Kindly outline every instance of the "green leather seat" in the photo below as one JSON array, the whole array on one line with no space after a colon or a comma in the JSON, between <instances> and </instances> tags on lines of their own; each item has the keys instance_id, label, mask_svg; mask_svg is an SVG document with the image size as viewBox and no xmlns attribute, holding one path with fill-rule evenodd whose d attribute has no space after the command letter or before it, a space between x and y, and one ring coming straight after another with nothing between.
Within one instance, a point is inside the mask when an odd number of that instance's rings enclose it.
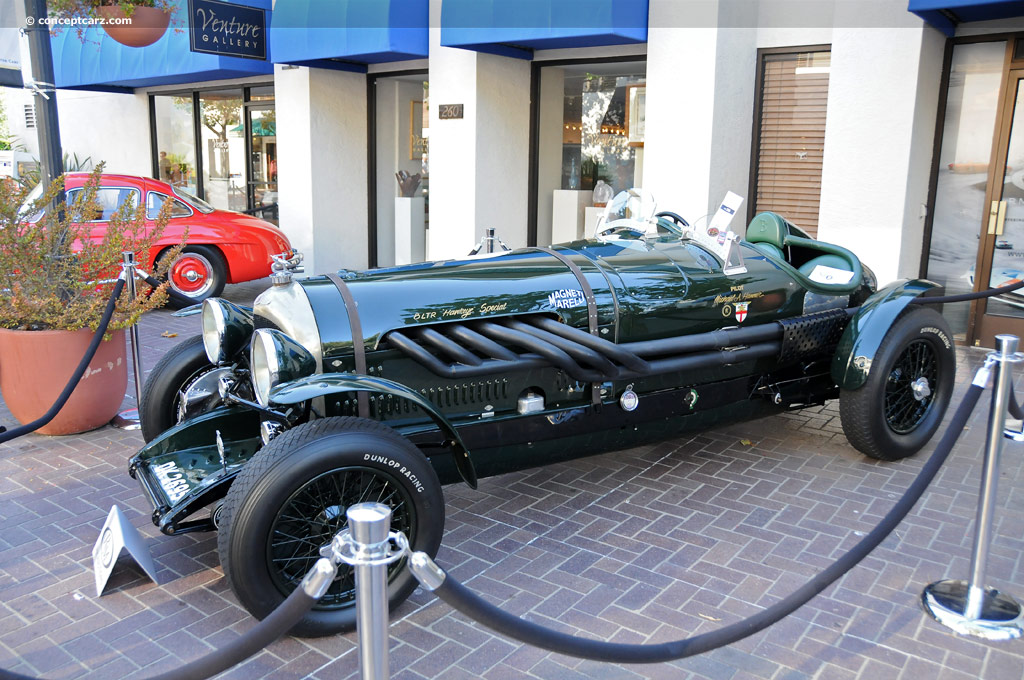
<instances>
[{"instance_id":1,"label":"green leather seat","mask_svg":"<svg viewBox=\"0 0 1024 680\"><path fill-rule=\"evenodd\" d=\"M788 221L773 212L762 212L753 218L747 228L745 239L752 244L769 244L782 251L785 245L786 238L790 233Z\"/></svg>"},{"instance_id":2,"label":"green leather seat","mask_svg":"<svg viewBox=\"0 0 1024 680\"><path fill-rule=\"evenodd\" d=\"M778 247L771 243L765 242L754 242L750 244L756 249L767 255L777 258L784 261L785 257L783 251Z\"/></svg>"}]
</instances>

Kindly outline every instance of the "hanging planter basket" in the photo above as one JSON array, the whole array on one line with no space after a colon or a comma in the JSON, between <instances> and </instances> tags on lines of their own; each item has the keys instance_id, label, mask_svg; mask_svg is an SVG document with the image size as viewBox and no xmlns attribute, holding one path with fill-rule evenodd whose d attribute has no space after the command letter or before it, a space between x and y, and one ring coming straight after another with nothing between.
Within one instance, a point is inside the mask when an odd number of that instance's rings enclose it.
<instances>
[{"instance_id":1,"label":"hanging planter basket","mask_svg":"<svg viewBox=\"0 0 1024 680\"><path fill-rule=\"evenodd\" d=\"M119 5L103 5L96 8L98 15L107 21L103 27L106 32L112 39L121 44L130 47L143 47L153 44L165 34L169 26L171 15L163 10L155 7L136 6L133 11L129 23L112 24L111 20L123 21L128 17Z\"/></svg>"}]
</instances>

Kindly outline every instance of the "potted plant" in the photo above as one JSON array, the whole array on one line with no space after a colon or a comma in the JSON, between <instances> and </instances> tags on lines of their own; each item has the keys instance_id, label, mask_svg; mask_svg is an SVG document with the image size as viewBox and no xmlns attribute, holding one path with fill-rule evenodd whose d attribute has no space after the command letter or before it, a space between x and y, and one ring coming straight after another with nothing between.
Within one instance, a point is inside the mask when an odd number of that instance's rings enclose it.
<instances>
[{"instance_id":1,"label":"potted plant","mask_svg":"<svg viewBox=\"0 0 1024 680\"><path fill-rule=\"evenodd\" d=\"M58 16L103 19L103 28L113 40L130 47L143 47L154 43L162 37L170 24L175 7L174 0L49 0L48 5L51 15ZM80 39L83 35L83 24L77 24L75 29Z\"/></svg>"},{"instance_id":2,"label":"potted plant","mask_svg":"<svg viewBox=\"0 0 1024 680\"><path fill-rule=\"evenodd\" d=\"M104 234L88 222L101 213L95 197L103 168L100 163L74 201L55 210L52 206L63 186L62 177L33 200L27 188L12 181L0 182L0 392L13 416L21 423L31 422L50 408L80 361L100 321L120 270L123 251L135 251L137 261L146 262L151 245L160 235L169 215L166 211L157 218L154 228L146 223L144 209L127 202L111 216ZM167 296L164 285L154 290L142 283L133 299L126 287L119 298L105 339L70 398L54 419L38 432L45 434L67 434L101 427L119 411L127 383L124 329L137 321L142 313L165 303Z\"/></svg>"}]
</instances>

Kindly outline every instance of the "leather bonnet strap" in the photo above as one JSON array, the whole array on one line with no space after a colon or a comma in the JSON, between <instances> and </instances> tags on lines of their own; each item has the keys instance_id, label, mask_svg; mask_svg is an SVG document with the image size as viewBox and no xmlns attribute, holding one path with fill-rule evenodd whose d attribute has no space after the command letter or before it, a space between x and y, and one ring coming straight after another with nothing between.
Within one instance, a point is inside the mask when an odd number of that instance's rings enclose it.
<instances>
[{"instance_id":1,"label":"leather bonnet strap","mask_svg":"<svg viewBox=\"0 0 1024 680\"><path fill-rule=\"evenodd\" d=\"M343 299L345 306L352 338L355 370L358 375L367 375L367 366L365 352L365 343L360 320L356 303L347 284L336 274L328 272L327 277L338 289ZM364 391L358 391L357 398L358 416L365 418L370 418L368 394Z\"/></svg>"}]
</instances>

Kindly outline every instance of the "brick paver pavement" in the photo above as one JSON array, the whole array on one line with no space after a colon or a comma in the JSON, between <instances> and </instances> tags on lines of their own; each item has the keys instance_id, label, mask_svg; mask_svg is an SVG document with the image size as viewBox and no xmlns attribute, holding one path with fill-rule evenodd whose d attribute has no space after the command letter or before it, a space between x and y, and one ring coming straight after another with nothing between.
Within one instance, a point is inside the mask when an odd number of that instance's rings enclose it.
<instances>
[{"instance_id":1,"label":"brick paver pavement","mask_svg":"<svg viewBox=\"0 0 1024 680\"><path fill-rule=\"evenodd\" d=\"M913 479L924 457L888 464L867 459L847 445L838 423L837 403L769 418L658 444L484 480L476 492L458 484L446 487L446 532L438 561L465 584L508 610L566 632L622 642L661 642L725 626L782 598L826 566L874 526ZM107 427L81 435L55 438L29 435L0 448L0 667L49 678L141 678L170 669L236 637L254 625L223 582L213 534L164 537L149 522L150 509L124 463L142 445L141 435ZM992 643L955 636L923 614L919 602L922 586L936 579L967 576L987 409L979 408L938 480L897 531L860 565L782 623L734 645L691 659L661 665L621 666L583 661L531 648L494 636L420 590L392 614L391 667L394 678L651 678L741 680L977 678L1019 680L1024 674L1024 641ZM346 679L358 675L354 635L308 640L287 638L220 677ZM1020 445L1007 444L989 570L991 584L1024 599L1024 473ZM147 540L160 572L157 586L126 560L118 565L102 598L94 597L91 548L112 503L117 503ZM175 343L199 330L198 317L174 318L162 310L148 315L140 326L146 371ZM961 348L956 404L983 353ZM264 282L228 287L227 297L245 302L265 286ZM11 424L7 410L0 407L0 422Z\"/></svg>"}]
</instances>

